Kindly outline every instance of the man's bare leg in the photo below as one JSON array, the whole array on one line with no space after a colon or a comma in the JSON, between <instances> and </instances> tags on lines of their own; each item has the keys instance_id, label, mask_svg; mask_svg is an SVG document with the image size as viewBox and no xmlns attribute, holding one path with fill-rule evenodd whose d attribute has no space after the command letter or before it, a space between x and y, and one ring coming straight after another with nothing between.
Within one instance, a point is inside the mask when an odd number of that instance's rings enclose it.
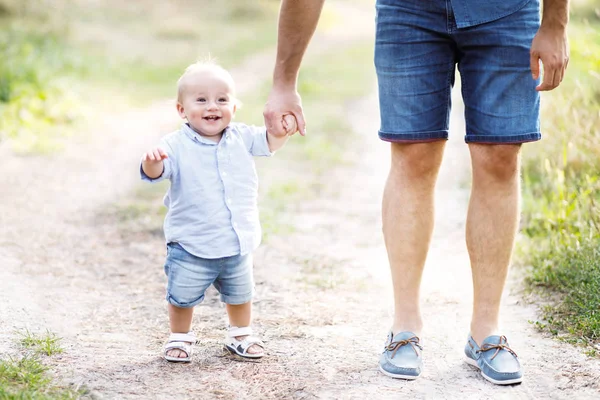
<instances>
[{"instance_id":1,"label":"man's bare leg","mask_svg":"<svg viewBox=\"0 0 600 400\"><path fill-rule=\"evenodd\" d=\"M434 221L434 190L446 140L427 143L401 144L393 142L391 146L392 159L391 166L383 197L383 231L392 275L395 303L395 314L392 330L395 334L402 331L410 331L419 335L422 328L422 322L419 301L420 286L423 269L431 239Z\"/></svg>"},{"instance_id":2,"label":"man's bare leg","mask_svg":"<svg viewBox=\"0 0 600 400\"><path fill-rule=\"evenodd\" d=\"M487 336L498 333L499 325L499 311L502 293L505 283L518 224L520 201L519 159L520 145L516 144L494 145L470 144L473 172L473 181L466 226L466 240L471 262L474 290L474 300L471 327L471 334L479 346Z\"/></svg>"}]
</instances>

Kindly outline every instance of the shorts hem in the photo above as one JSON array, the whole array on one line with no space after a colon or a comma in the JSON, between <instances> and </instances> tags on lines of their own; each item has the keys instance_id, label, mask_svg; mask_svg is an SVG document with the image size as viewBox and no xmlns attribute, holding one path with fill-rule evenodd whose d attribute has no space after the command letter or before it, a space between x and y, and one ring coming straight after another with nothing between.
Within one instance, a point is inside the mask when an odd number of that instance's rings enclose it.
<instances>
[{"instance_id":1,"label":"shorts hem","mask_svg":"<svg viewBox=\"0 0 600 400\"><path fill-rule=\"evenodd\" d=\"M168 303L176 307L181 308L190 308L194 307L202 302L203 302L205 296L204 295L202 296L198 299L192 302L186 303L180 303L175 300L170 294L167 294L166 299Z\"/></svg>"},{"instance_id":2,"label":"shorts hem","mask_svg":"<svg viewBox=\"0 0 600 400\"><path fill-rule=\"evenodd\" d=\"M396 143L411 143L428 142L448 139L448 130L427 131L417 132L395 133L389 132L385 132L380 130L378 133L380 139L384 141Z\"/></svg>"},{"instance_id":3,"label":"shorts hem","mask_svg":"<svg viewBox=\"0 0 600 400\"><path fill-rule=\"evenodd\" d=\"M236 296L220 294L221 301L227 304L232 305L240 305L245 304L249 302L253 299L254 295L253 291L252 293L244 295L234 295Z\"/></svg>"},{"instance_id":4,"label":"shorts hem","mask_svg":"<svg viewBox=\"0 0 600 400\"><path fill-rule=\"evenodd\" d=\"M530 133L515 135L479 135L469 134L465 135L465 142L468 143L491 144L518 144L537 141L541 139L541 132L530 132Z\"/></svg>"}]
</instances>

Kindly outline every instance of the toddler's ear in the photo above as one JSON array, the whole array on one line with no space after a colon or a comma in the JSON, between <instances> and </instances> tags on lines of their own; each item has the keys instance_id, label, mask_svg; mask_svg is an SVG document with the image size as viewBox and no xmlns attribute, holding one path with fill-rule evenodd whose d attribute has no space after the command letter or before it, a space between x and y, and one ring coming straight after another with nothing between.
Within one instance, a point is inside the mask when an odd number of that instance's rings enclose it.
<instances>
[{"instance_id":1,"label":"toddler's ear","mask_svg":"<svg viewBox=\"0 0 600 400\"><path fill-rule=\"evenodd\" d=\"M185 119L186 117L183 105L180 103L178 101L176 107L179 114L181 118Z\"/></svg>"}]
</instances>

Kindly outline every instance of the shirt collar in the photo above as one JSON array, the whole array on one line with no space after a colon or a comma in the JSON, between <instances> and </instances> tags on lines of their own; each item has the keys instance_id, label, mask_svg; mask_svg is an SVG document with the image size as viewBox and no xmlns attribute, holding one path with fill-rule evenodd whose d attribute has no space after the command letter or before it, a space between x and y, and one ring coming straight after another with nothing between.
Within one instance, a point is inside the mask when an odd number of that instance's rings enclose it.
<instances>
[{"instance_id":1,"label":"shirt collar","mask_svg":"<svg viewBox=\"0 0 600 400\"><path fill-rule=\"evenodd\" d=\"M197 133L191 128L187 122L182 124L181 130L191 139L199 142L204 144L213 145L217 145L219 144L203 137ZM228 138L229 134L230 127L229 126L225 128L223 133L223 137Z\"/></svg>"}]
</instances>

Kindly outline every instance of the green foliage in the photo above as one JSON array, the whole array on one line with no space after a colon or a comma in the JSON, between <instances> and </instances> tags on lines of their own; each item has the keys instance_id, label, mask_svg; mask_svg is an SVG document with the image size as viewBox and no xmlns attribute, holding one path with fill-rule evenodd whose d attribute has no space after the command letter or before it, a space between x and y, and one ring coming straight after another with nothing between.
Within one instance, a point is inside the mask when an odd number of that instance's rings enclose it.
<instances>
[{"instance_id":1,"label":"green foliage","mask_svg":"<svg viewBox=\"0 0 600 400\"><path fill-rule=\"evenodd\" d=\"M57 400L78 399L84 394L79 391L53 386L51 378L47 374L48 368L42 364L38 358L34 357L23 357L18 359L14 359L0 360L0 400L15 400L20 399L43 400Z\"/></svg>"},{"instance_id":2,"label":"green foliage","mask_svg":"<svg viewBox=\"0 0 600 400\"><path fill-rule=\"evenodd\" d=\"M19 148L23 150L42 149L53 140L49 135L51 127L70 123L76 118L78 110L77 99L68 88L70 84L65 75L79 68L77 61L68 55L58 37L51 33L34 32L16 25L9 24L1 28L5 31L0 37L0 53L4 55L0 60L0 141L8 139L19 139Z\"/></svg>"},{"instance_id":3,"label":"green foliage","mask_svg":"<svg viewBox=\"0 0 600 400\"><path fill-rule=\"evenodd\" d=\"M567 77L559 89L545 96L542 123L544 138L538 145L525 147L523 170L523 233L529 238L518 249L523 262L532 266L528 285L547 299L548 303L542 310L544 322L536 321L536 326L568 341L593 345L600 343L600 216L600 77L600 57L600 19L590 24L587 13L584 21L575 17L570 30L571 56ZM588 354L598 354L592 347Z\"/></svg>"},{"instance_id":4,"label":"green foliage","mask_svg":"<svg viewBox=\"0 0 600 400\"><path fill-rule=\"evenodd\" d=\"M32 389L36 389L48 385L50 379L45 375L47 368L36 357L24 357L17 360L12 359L0 361L0 381L3 386L11 384L17 386L28 387Z\"/></svg>"}]
</instances>

